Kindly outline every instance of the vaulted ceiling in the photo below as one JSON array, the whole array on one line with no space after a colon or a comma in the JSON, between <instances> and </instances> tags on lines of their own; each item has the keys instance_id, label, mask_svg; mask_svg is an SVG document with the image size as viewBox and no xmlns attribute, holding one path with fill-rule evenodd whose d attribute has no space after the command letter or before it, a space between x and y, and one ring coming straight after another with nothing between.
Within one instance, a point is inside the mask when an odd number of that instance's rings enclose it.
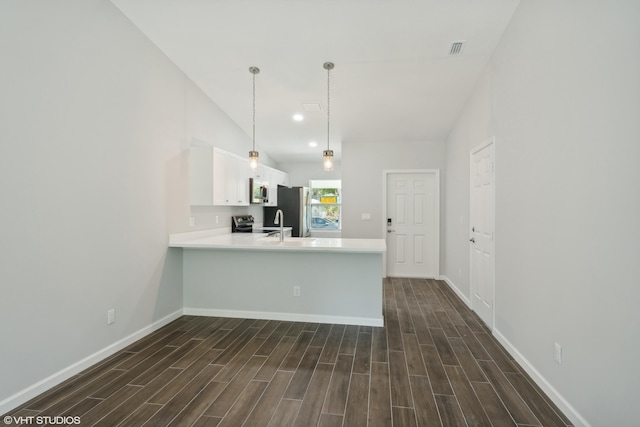
<instances>
[{"instance_id":1,"label":"vaulted ceiling","mask_svg":"<svg viewBox=\"0 0 640 427\"><path fill-rule=\"evenodd\" d=\"M516 0L111 0L120 10L251 137L252 133L252 76L248 67L257 66L261 71L256 76L256 138L258 149L278 161L300 161L319 160L327 142L327 72L322 65L329 60L336 65L331 72L330 145L339 159L341 142L389 142L442 140L446 137L495 48L518 4ZM450 55L452 42L465 41L459 55ZM320 105L319 111L305 111L305 104ZM291 118L296 113L304 114L304 120L297 122ZM314 148L308 146L311 140L319 144Z\"/></svg>"}]
</instances>

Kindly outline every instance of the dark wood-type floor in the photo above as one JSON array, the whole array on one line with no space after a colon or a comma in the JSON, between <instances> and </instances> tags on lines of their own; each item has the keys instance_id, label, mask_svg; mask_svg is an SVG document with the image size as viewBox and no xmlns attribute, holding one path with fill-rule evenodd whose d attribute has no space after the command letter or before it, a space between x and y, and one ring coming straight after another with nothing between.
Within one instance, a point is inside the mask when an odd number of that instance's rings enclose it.
<instances>
[{"instance_id":1,"label":"dark wood-type floor","mask_svg":"<svg viewBox=\"0 0 640 427\"><path fill-rule=\"evenodd\" d=\"M479 320L442 281L419 279L385 279L384 328L307 323L184 316L107 359L9 413L14 416L80 416L81 426L278 426L477 426L566 426L570 423L501 347Z\"/></svg>"}]
</instances>

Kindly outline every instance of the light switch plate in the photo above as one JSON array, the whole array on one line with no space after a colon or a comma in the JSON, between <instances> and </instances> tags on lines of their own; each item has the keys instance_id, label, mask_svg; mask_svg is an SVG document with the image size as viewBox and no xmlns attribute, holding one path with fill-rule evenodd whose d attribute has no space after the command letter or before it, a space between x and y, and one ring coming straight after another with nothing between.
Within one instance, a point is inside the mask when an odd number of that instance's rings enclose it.
<instances>
[{"instance_id":1,"label":"light switch plate","mask_svg":"<svg viewBox=\"0 0 640 427\"><path fill-rule=\"evenodd\" d=\"M369 213L362 213L361 216L361 220L365 220L366 221L371 220L371 214Z\"/></svg>"}]
</instances>

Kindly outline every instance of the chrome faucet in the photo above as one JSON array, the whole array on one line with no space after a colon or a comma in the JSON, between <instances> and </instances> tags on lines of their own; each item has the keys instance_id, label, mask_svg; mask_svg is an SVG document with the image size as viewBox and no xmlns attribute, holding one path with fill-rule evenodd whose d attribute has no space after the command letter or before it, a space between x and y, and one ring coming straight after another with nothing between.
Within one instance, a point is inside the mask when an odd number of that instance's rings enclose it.
<instances>
[{"instance_id":1,"label":"chrome faucet","mask_svg":"<svg viewBox=\"0 0 640 427\"><path fill-rule=\"evenodd\" d=\"M276 225L280 225L280 242L284 242L284 215L282 210L278 209L275 216L274 220L274 224Z\"/></svg>"}]
</instances>

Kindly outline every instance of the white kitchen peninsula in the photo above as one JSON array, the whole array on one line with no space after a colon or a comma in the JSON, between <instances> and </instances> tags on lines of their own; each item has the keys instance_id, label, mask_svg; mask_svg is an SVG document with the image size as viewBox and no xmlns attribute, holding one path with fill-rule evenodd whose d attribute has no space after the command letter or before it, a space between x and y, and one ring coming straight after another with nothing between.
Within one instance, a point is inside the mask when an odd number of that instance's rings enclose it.
<instances>
[{"instance_id":1,"label":"white kitchen peninsula","mask_svg":"<svg viewBox=\"0 0 640 427\"><path fill-rule=\"evenodd\" d=\"M169 246L183 249L184 313L194 315L272 319L279 320L383 326L382 308L383 298L382 287L383 255L386 249L384 239L294 238L285 238L284 242L258 233L209 235L204 232L171 234Z\"/></svg>"}]
</instances>

